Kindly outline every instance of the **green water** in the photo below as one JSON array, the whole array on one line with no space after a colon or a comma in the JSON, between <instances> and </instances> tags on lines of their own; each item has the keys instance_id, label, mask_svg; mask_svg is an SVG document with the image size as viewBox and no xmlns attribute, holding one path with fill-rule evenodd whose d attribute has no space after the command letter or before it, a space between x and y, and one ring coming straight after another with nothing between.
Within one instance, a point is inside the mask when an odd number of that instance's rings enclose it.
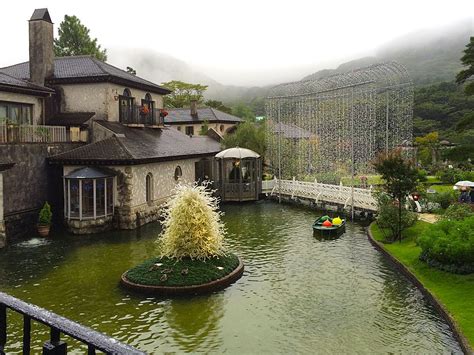
<instances>
[{"instance_id":1,"label":"green water","mask_svg":"<svg viewBox=\"0 0 474 355\"><path fill-rule=\"evenodd\" d=\"M230 249L244 259L246 270L242 278L226 290L206 296L173 300L141 297L122 290L118 285L119 276L127 269L155 255L155 238L160 231L159 224L150 224L138 231L118 232L84 237L55 234L49 241L36 238L11 245L0 253L0 290L36 304L110 335L149 353L173 352L242 353L312 353L441 353L460 352L460 348L446 324L413 285L395 271L368 242L362 226L349 223L345 234L339 240L322 242L312 237L311 225L317 213L304 209L266 202L254 204L224 206L224 219L229 233L228 242ZM21 332L19 319L12 315L13 324L9 329L8 353L21 352ZM34 345L39 348L48 335L46 328L35 326ZM76 354L84 351L72 342Z\"/></svg>"}]
</instances>

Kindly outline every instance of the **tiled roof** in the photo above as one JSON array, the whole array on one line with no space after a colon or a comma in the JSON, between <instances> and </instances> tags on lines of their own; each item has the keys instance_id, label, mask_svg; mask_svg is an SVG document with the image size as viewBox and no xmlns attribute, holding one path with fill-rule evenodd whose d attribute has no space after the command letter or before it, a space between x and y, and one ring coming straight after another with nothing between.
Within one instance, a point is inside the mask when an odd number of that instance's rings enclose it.
<instances>
[{"instance_id":1,"label":"tiled roof","mask_svg":"<svg viewBox=\"0 0 474 355\"><path fill-rule=\"evenodd\" d=\"M52 21L49 13L47 8L42 8L40 9L35 9L33 14L31 18L30 17L30 21L42 20L52 23Z\"/></svg>"},{"instance_id":2,"label":"tiled roof","mask_svg":"<svg viewBox=\"0 0 474 355\"><path fill-rule=\"evenodd\" d=\"M87 124L87 122L96 114L93 112L74 112L70 113L61 113L55 114L52 118L48 120L48 125L61 126L82 126Z\"/></svg>"},{"instance_id":3,"label":"tiled roof","mask_svg":"<svg viewBox=\"0 0 474 355\"><path fill-rule=\"evenodd\" d=\"M140 164L157 161L173 160L199 156L214 155L221 150L218 142L206 136L200 136L190 137L172 128L157 129L149 128L131 128L115 122L97 121L97 123L114 132L115 136L55 156L48 159L53 163L86 164L122 164L127 165Z\"/></svg>"},{"instance_id":4,"label":"tiled roof","mask_svg":"<svg viewBox=\"0 0 474 355\"><path fill-rule=\"evenodd\" d=\"M46 80L50 84L59 83L78 82L109 81L114 82L162 94L171 93L168 89L162 87L156 84L101 61L91 56L71 56L67 57L59 57L54 59L54 77ZM4 73L23 80L29 79L30 75L29 70L29 62L25 62L8 67L0 68L0 73Z\"/></svg>"},{"instance_id":5,"label":"tiled roof","mask_svg":"<svg viewBox=\"0 0 474 355\"><path fill-rule=\"evenodd\" d=\"M0 72L0 90L9 88L14 91L21 91L27 93L44 95L55 92L53 90L46 87L34 84L29 82L25 80L19 79L13 76Z\"/></svg>"},{"instance_id":6,"label":"tiled roof","mask_svg":"<svg viewBox=\"0 0 474 355\"><path fill-rule=\"evenodd\" d=\"M169 124L178 123L187 123L194 122L198 123L206 121L211 122L226 122L233 123L242 122L241 118L226 113L213 108L197 108L197 117L192 117L190 108L180 108L178 109L168 109L168 116L165 117L165 123Z\"/></svg>"},{"instance_id":7,"label":"tiled roof","mask_svg":"<svg viewBox=\"0 0 474 355\"><path fill-rule=\"evenodd\" d=\"M273 129L276 134L282 133L284 138L290 139L294 139L309 138L312 136L312 133L297 126L291 124L277 123L274 127Z\"/></svg>"}]
</instances>

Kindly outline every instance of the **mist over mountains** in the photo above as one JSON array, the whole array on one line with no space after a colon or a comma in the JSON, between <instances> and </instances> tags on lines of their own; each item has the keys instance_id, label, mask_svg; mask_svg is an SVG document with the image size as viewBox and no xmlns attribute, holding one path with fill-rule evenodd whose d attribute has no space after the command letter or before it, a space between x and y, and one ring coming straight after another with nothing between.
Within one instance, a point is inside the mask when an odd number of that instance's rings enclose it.
<instances>
[{"instance_id":1,"label":"mist over mountains","mask_svg":"<svg viewBox=\"0 0 474 355\"><path fill-rule=\"evenodd\" d=\"M469 42L469 37L474 35L474 22L472 18L452 25L420 31L402 36L381 46L377 51L375 56L370 56L356 59L340 64L336 69L324 69L311 73L308 68L308 74L302 78L298 76L301 70L295 70L294 81L301 80L320 79L331 75L348 71L383 61L395 60L406 66L416 85L422 85L454 80L456 74L462 67L460 61L465 45ZM248 102L256 98L265 97L271 85L260 87L225 85L220 83L213 78L183 61L166 54L158 53L147 49L130 51L130 49L111 48L108 53L111 63L122 68L130 66L136 70L138 75L157 83L175 80L208 85L205 97L223 101L229 104L241 101ZM281 73L275 73L275 78L281 77ZM284 77L289 77L287 72Z\"/></svg>"}]
</instances>

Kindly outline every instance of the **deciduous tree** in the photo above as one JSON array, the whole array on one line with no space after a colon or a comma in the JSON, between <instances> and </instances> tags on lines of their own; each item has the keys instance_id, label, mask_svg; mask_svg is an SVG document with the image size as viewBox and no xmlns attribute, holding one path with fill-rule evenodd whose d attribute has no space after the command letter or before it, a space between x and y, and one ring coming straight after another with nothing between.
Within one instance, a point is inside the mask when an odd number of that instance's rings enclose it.
<instances>
[{"instance_id":1,"label":"deciduous tree","mask_svg":"<svg viewBox=\"0 0 474 355\"><path fill-rule=\"evenodd\" d=\"M402 223L402 210L404 201L408 194L414 191L420 179L420 175L417 169L413 166L412 162L403 157L400 150L393 150L393 151L380 155L374 163L375 170L380 174L383 180L383 188L386 194L387 194L393 198L398 207L398 213L396 234L396 238L401 242Z\"/></svg>"},{"instance_id":2,"label":"deciduous tree","mask_svg":"<svg viewBox=\"0 0 474 355\"><path fill-rule=\"evenodd\" d=\"M195 100L199 104L203 102L203 94L208 86L199 84L193 84L175 80L167 82L161 84L165 87L173 92L169 94L164 97L165 107L172 108L182 108L190 106L191 102Z\"/></svg>"},{"instance_id":3,"label":"deciduous tree","mask_svg":"<svg viewBox=\"0 0 474 355\"><path fill-rule=\"evenodd\" d=\"M258 124L250 122L243 122L237 126L236 132L226 135L223 140L223 145L225 148L229 148L238 146L244 148L250 149L260 154L260 155L264 155L266 149L265 130L264 124Z\"/></svg>"},{"instance_id":4,"label":"deciduous tree","mask_svg":"<svg viewBox=\"0 0 474 355\"><path fill-rule=\"evenodd\" d=\"M203 103L206 105L206 106L214 108L219 110L220 111L231 114L232 112L232 108L228 107L229 106L224 105L222 101L214 100L208 100Z\"/></svg>"}]
</instances>

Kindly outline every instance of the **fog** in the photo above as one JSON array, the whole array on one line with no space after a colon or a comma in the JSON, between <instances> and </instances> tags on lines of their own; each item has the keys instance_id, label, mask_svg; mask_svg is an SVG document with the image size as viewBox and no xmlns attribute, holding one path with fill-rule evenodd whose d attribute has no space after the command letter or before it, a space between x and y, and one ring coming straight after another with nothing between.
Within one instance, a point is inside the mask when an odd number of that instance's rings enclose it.
<instances>
[{"instance_id":1,"label":"fog","mask_svg":"<svg viewBox=\"0 0 474 355\"><path fill-rule=\"evenodd\" d=\"M117 1L113 3L85 0L78 2L51 0L3 2L1 6L2 19L0 25L2 48L0 67L28 60L28 40L27 21L35 8L48 6L56 31L65 14L76 15L91 31L91 37L98 37L98 43L108 50L110 63L122 67L133 66L140 75L161 82L180 76L219 82L228 85L265 85L298 79L322 68L333 68L348 60L376 54L379 48L395 40L408 34L444 28L465 19L468 14L474 14L474 0L461 0L456 2L399 0L390 2L370 1L329 1L235 0L224 1L212 0L188 1L183 0L127 2Z\"/></svg>"}]
</instances>

